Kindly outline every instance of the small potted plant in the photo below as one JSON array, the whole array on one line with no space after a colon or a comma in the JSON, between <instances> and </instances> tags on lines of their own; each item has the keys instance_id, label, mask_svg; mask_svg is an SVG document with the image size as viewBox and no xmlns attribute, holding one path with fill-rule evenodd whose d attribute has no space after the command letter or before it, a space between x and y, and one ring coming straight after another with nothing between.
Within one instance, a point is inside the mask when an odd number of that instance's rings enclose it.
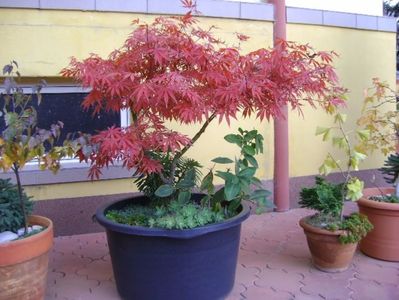
<instances>
[{"instance_id":1,"label":"small potted plant","mask_svg":"<svg viewBox=\"0 0 399 300\"><path fill-rule=\"evenodd\" d=\"M16 185L11 184L9 180L0 180L0 187L0 299L43 299L45 290L48 260L48 253L52 245L53 235L53 226L51 220L41 216L31 215L32 203L23 191L20 175L21 169L30 161L37 160L40 169L49 169L55 171L59 168L59 160L64 156L73 153L68 152L69 147L55 147L53 143L59 135L63 123L54 124L49 131L37 127L36 99L40 102L40 92L43 82L33 88L37 96L34 100L31 94L26 94L17 82L20 76L19 72L14 70L19 66L14 61L4 67L3 72L5 76L4 91L1 95L2 105L1 113L2 129L0 136L0 166L5 172L10 170L15 174Z\"/></svg>"},{"instance_id":2,"label":"small potted plant","mask_svg":"<svg viewBox=\"0 0 399 300\"><path fill-rule=\"evenodd\" d=\"M84 149L77 152L81 159L91 162L90 175L95 178L100 175L101 169L119 160L125 167L135 170L135 183L144 195L108 204L97 211L96 217L106 230L118 293L125 299L221 299L229 293L234 283L241 224L248 216L249 212L243 200L252 200L264 206L269 194L254 175L258 166L255 155L262 152L263 137L255 130L243 130L225 137L227 142L237 145L239 152L237 158L217 157L213 162L219 164L229 164L227 170L211 170L201 179L201 164L185 156L214 120L225 121L253 115L262 120L281 116L280 110L283 105L289 105L294 109L300 109L302 102L318 103L328 110L343 102L335 72L331 64L333 53L317 52L308 46L282 41L273 49L260 49L242 56L238 47L228 47L213 35L212 28L202 30L193 16L195 7L191 1L183 1L190 10L184 16L158 17L150 25L133 21L137 26L121 48L112 52L106 60L94 54L83 61L72 59L70 66L62 71L63 75L74 79L92 90L82 103L84 107L94 109L95 113L103 110L117 112L124 108L131 111L131 125L125 128L113 127L88 138ZM167 121L200 125L197 133L191 138L165 127ZM213 181L214 176L222 178L225 186L216 190ZM239 44L249 38L237 33Z\"/></svg>"},{"instance_id":3,"label":"small potted plant","mask_svg":"<svg viewBox=\"0 0 399 300\"><path fill-rule=\"evenodd\" d=\"M391 261L399 261L399 224L399 186L397 181L399 168L398 139L399 125L398 121L397 98L397 93L386 84L377 79L373 79L373 88L367 90L361 117L358 119L358 125L370 132L370 137L361 144L364 149L379 150L385 155L389 153L396 152L388 156L383 167L380 169L384 175L387 183L393 185L393 187L373 187L364 189L362 198L358 201L359 211L367 216L373 224L374 228L360 244L360 250L364 253L374 258Z\"/></svg>"},{"instance_id":4,"label":"small potted plant","mask_svg":"<svg viewBox=\"0 0 399 300\"><path fill-rule=\"evenodd\" d=\"M341 272L347 269L351 262L359 241L366 236L373 227L365 215L354 213L348 216L344 216L343 211L345 199L355 201L362 196L363 182L351 175L351 170L357 170L360 162L367 156L351 145L350 140L350 132L344 130L343 125L347 116L337 111L334 120L335 126L327 128L317 127L316 135L323 135L323 140L329 140L332 132L338 132L332 139L333 144L342 150L346 156L345 162L341 163L329 152L319 170L322 175L327 175L332 171L338 169L343 177L343 182L336 184L317 176L315 186L301 189L299 203L301 207L317 210L316 214L301 219L300 224L306 235L314 266L319 269L326 272ZM368 139L368 131L356 131L356 136L360 139ZM347 169L342 168L344 164Z\"/></svg>"}]
</instances>

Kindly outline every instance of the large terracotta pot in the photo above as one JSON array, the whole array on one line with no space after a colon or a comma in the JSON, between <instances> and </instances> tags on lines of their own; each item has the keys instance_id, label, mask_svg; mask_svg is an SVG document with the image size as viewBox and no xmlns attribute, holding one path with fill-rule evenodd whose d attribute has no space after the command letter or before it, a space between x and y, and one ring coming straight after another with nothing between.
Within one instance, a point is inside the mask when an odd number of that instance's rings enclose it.
<instances>
[{"instance_id":1,"label":"large terracotta pot","mask_svg":"<svg viewBox=\"0 0 399 300\"><path fill-rule=\"evenodd\" d=\"M52 221L44 217L31 215L29 219L29 225L40 225L47 228L39 233L23 239L0 244L0 300L37 300L44 299L48 264L48 254L53 242L53 226Z\"/></svg>"},{"instance_id":2,"label":"large terracotta pot","mask_svg":"<svg viewBox=\"0 0 399 300\"><path fill-rule=\"evenodd\" d=\"M343 244L340 243L339 236L344 232L340 230L334 232L315 227L307 223L305 218L300 219L300 225L304 230L312 257L313 263L316 268L322 271L332 273L345 271L349 267L357 247L357 243Z\"/></svg>"},{"instance_id":3,"label":"large terracotta pot","mask_svg":"<svg viewBox=\"0 0 399 300\"><path fill-rule=\"evenodd\" d=\"M373 230L369 232L367 236L360 242L360 250L365 254L374 258L391 261L399 261L399 204L379 202L367 199L371 196L381 195L381 192L385 194L392 194L396 191L392 188L368 188L363 191L363 197L357 202L359 207L359 212L367 216L370 221L374 226Z\"/></svg>"}]
</instances>

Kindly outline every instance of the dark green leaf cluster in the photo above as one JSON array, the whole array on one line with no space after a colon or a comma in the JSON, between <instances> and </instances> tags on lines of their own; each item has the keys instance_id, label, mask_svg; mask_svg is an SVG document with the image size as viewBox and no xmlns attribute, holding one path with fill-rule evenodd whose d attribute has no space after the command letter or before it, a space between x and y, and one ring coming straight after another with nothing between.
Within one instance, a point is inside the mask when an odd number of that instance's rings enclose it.
<instances>
[{"instance_id":1,"label":"dark green leaf cluster","mask_svg":"<svg viewBox=\"0 0 399 300\"><path fill-rule=\"evenodd\" d=\"M312 209L319 211L321 214L330 215L334 217L339 217L343 207L344 200L343 198L345 194L344 187L344 183L337 184L331 183L320 177L316 177L316 185L310 188L303 188L300 193L300 199L299 203L300 207Z\"/></svg>"},{"instance_id":2,"label":"dark green leaf cluster","mask_svg":"<svg viewBox=\"0 0 399 300\"><path fill-rule=\"evenodd\" d=\"M206 191L208 195L205 199L214 210L219 211L226 209L228 215L232 215L236 214L238 208L243 200L255 201L258 205L258 212L262 211L264 207L270 204L268 197L272 194L267 190L263 189L261 181L255 175L258 165L255 155L263 152L263 136L256 130L247 131L239 128L239 134L230 134L225 136L225 140L230 143L237 145L240 149L240 157L233 160L226 157L219 157L212 160L214 162L220 164L229 164L234 163L234 170L227 169L226 171L217 171L213 175L212 169L204 178L200 187L200 191ZM215 189L213 182L214 175L218 177L222 178L225 183L223 188L214 193Z\"/></svg>"},{"instance_id":3,"label":"dark green leaf cluster","mask_svg":"<svg viewBox=\"0 0 399 300\"><path fill-rule=\"evenodd\" d=\"M137 205L130 205L120 210L112 210L107 212L106 217L111 220L118 223L136 226L143 226L155 228L176 229L188 229L206 225L211 223L215 223L224 220L224 216L222 213L213 211L209 208L195 203L189 203L183 204L176 201L171 201L165 205L156 207Z\"/></svg>"},{"instance_id":4,"label":"dark green leaf cluster","mask_svg":"<svg viewBox=\"0 0 399 300\"><path fill-rule=\"evenodd\" d=\"M346 217L341 221L339 216L334 216L322 214L316 214L311 216L307 218L307 223L313 226L317 227L331 231L343 230L345 233L339 236L339 240L342 244L355 243L359 242L363 238L367 235L367 233L373 229L373 226L368 219L367 216L358 213L354 213L347 217Z\"/></svg>"},{"instance_id":5,"label":"dark green leaf cluster","mask_svg":"<svg viewBox=\"0 0 399 300\"><path fill-rule=\"evenodd\" d=\"M24 226L24 216L20 205L17 186L11 183L9 179L5 180L0 178L0 232L7 231L11 231L16 232L20 228ZM33 203L25 193L23 193L23 199L27 212L30 214L33 208Z\"/></svg>"},{"instance_id":6,"label":"dark green leaf cluster","mask_svg":"<svg viewBox=\"0 0 399 300\"><path fill-rule=\"evenodd\" d=\"M158 153L153 156L162 163L163 171L159 174L140 175L135 181L139 190L145 194L154 203L158 203L159 207L180 208L170 204L176 203L184 207L192 204L192 191L196 189L206 194L200 204L205 210L199 213L204 214L202 219L208 220L207 213L211 212L215 214L213 218L217 220L219 215L230 217L236 215L243 200L255 201L258 205L258 212L270 203L268 199L271 193L263 188L260 180L254 176L259 164L254 156L263 152L263 137L255 130L248 131L240 128L238 134L230 134L224 137L227 142L237 145L240 149L240 156L234 160L226 157L218 157L212 160L216 164L234 164L234 169L214 172L212 168L201 181L200 163L194 160L185 158L176 159L167 155L162 157ZM168 228L178 228L188 226L183 222L174 223L168 215L164 224L159 224L159 220L156 221L157 226ZM225 186L217 191L213 182L215 176L222 178ZM195 224L199 226L204 222L200 221ZM182 220L179 216L176 220ZM133 219L132 223L137 222Z\"/></svg>"},{"instance_id":7,"label":"dark green leaf cluster","mask_svg":"<svg viewBox=\"0 0 399 300\"><path fill-rule=\"evenodd\" d=\"M373 226L366 216L358 213L353 213L348 217L344 219L339 228L340 230L345 230L346 234L340 236L339 239L341 243L345 244L352 243L356 243L358 242L367 235L367 233L373 229Z\"/></svg>"},{"instance_id":8,"label":"dark green leaf cluster","mask_svg":"<svg viewBox=\"0 0 399 300\"><path fill-rule=\"evenodd\" d=\"M384 165L384 167L380 168L381 173L385 175L388 175L383 178L385 179L387 183L394 184L398 178L399 176L399 153L394 153L396 154L392 154L385 160Z\"/></svg>"},{"instance_id":9,"label":"dark green leaf cluster","mask_svg":"<svg viewBox=\"0 0 399 300\"><path fill-rule=\"evenodd\" d=\"M383 195L371 196L370 195L369 200L371 200L379 202L392 203L399 203L399 198L395 195L385 195L381 194Z\"/></svg>"},{"instance_id":10,"label":"dark green leaf cluster","mask_svg":"<svg viewBox=\"0 0 399 300\"><path fill-rule=\"evenodd\" d=\"M175 182L167 184L165 184L161 177L161 174L153 173L145 175L145 174L140 175L135 181L139 190L145 194L148 197L154 201L160 201L161 198L178 199L182 202L186 202L190 200L191 196L191 189L199 184L201 175L202 175L200 169L202 166L196 161L192 159L183 157L177 160L173 169ZM170 177L169 171L173 162L168 156L162 157L157 154L155 154L160 161L164 168L163 177Z\"/></svg>"}]
</instances>

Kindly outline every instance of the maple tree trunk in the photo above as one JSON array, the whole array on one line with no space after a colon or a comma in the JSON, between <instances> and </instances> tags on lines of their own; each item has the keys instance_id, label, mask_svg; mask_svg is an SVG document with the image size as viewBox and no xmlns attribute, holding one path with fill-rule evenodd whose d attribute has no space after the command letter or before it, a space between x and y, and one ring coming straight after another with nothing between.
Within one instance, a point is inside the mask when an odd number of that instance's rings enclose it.
<instances>
[{"instance_id":1,"label":"maple tree trunk","mask_svg":"<svg viewBox=\"0 0 399 300\"><path fill-rule=\"evenodd\" d=\"M168 180L169 185L170 184L172 183L174 178L176 165L178 161L193 145L200 137L205 131L206 129L212 121L216 116L214 112L205 122L201 128L195 135L191 140L191 143L187 145L179 152L175 155L172 161L171 168L170 176Z\"/></svg>"},{"instance_id":2,"label":"maple tree trunk","mask_svg":"<svg viewBox=\"0 0 399 300\"><path fill-rule=\"evenodd\" d=\"M210 122L217 116L213 113L206 121L199 131L196 134L191 140L192 142L188 145L187 145L178 153L176 155L173 160L174 161L180 159L192 146L200 137L203 134L210 123Z\"/></svg>"},{"instance_id":3,"label":"maple tree trunk","mask_svg":"<svg viewBox=\"0 0 399 300\"><path fill-rule=\"evenodd\" d=\"M16 177L17 185L18 189L18 193L20 204L21 209L23 214L24 220L24 233L26 234L28 231L28 221L25 204L23 197L22 186L19 174L19 167L14 162L14 167L11 169L13 170Z\"/></svg>"}]
</instances>

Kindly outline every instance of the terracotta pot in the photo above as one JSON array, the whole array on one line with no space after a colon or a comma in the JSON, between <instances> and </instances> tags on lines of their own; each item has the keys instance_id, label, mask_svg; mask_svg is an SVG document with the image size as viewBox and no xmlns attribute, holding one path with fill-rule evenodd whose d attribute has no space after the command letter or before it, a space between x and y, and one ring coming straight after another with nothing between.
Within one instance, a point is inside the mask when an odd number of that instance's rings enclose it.
<instances>
[{"instance_id":1,"label":"terracotta pot","mask_svg":"<svg viewBox=\"0 0 399 300\"><path fill-rule=\"evenodd\" d=\"M345 271L350 265L357 247L357 243L345 244L341 244L338 237L344 232L340 230L334 232L322 229L308 224L305 217L301 219L299 224L304 230L312 257L313 263L316 268L322 271L332 273Z\"/></svg>"},{"instance_id":2,"label":"terracotta pot","mask_svg":"<svg viewBox=\"0 0 399 300\"><path fill-rule=\"evenodd\" d=\"M0 300L35 300L44 299L48 264L48 254L53 242L53 226L51 220L44 217L31 215L29 219L29 225L40 225L47 228L39 233L23 239L0 244Z\"/></svg>"},{"instance_id":3,"label":"terracotta pot","mask_svg":"<svg viewBox=\"0 0 399 300\"><path fill-rule=\"evenodd\" d=\"M374 258L390 261L399 261L399 204L379 202L367 199L371 196L381 195L381 191L385 194L391 194L395 193L395 188L368 188L363 191L363 197L358 202L359 212L367 216L372 224L374 225L374 229L368 233L368 235L360 242L360 250L365 254Z\"/></svg>"}]
</instances>

